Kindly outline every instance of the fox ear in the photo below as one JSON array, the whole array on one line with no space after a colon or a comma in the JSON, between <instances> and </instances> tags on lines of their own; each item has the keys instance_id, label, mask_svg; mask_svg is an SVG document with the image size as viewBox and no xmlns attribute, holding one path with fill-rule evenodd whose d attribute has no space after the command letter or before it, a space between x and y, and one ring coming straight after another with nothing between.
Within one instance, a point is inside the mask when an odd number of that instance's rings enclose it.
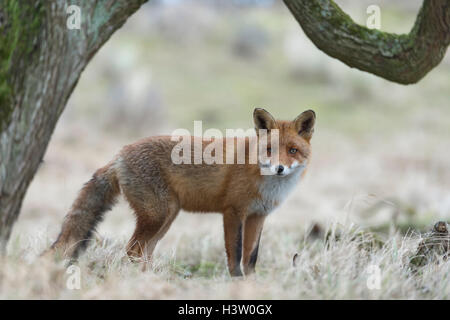
<instances>
[{"instance_id":1,"label":"fox ear","mask_svg":"<svg viewBox=\"0 0 450 320\"><path fill-rule=\"evenodd\" d=\"M276 122L272 115L267 111L265 109L259 108L255 108L253 113L253 117L255 126L255 130L256 128L258 134L258 129L265 129L270 130L276 127Z\"/></svg>"},{"instance_id":2,"label":"fox ear","mask_svg":"<svg viewBox=\"0 0 450 320\"><path fill-rule=\"evenodd\" d=\"M295 118L294 122L296 130L297 130L298 134L309 141L311 138L314 131L315 118L316 118L315 112L312 110L309 110L305 111Z\"/></svg>"}]
</instances>

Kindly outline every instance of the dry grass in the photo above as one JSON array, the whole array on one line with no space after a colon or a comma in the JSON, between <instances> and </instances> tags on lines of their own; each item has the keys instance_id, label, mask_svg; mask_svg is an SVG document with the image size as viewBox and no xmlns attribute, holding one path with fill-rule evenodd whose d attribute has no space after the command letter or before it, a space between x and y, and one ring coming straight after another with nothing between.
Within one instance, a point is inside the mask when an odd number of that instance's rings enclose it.
<instances>
[{"instance_id":1,"label":"dry grass","mask_svg":"<svg viewBox=\"0 0 450 320\"><path fill-rule=\"evenodd\" d=\"M262 252L256 274L246 279L231 279L226 270L220 237L212 237L211 233L197 234L195 243L181 236L179 241L172 246L172 250L156 253L154 270L143 272L139 264L129 262L124 253L125 240L97 240L76 265L80 268L81 286L79 290L67 288L71 275L66 273L65 264L25 257L36 254L49 243L43 238L35 239L22 248L18 248L7 260L0 263L1 298L66 299L175 299L318 299L448 299L450 295L449 276L450 262L426 266L419 274L413 274L409 269L409 258L414 254L418 239L412 237L395 235L380 247L372 246L369 242L355 236L359 232L354 228L345 228L338 240L323 241L324 239L309 240L273 227L263 235ZM368 289L369 267L373 265L379 266L381 273L381 289ZM295 251L299 253L295 268L291 263Z\"/></svg>"}]
</instances>

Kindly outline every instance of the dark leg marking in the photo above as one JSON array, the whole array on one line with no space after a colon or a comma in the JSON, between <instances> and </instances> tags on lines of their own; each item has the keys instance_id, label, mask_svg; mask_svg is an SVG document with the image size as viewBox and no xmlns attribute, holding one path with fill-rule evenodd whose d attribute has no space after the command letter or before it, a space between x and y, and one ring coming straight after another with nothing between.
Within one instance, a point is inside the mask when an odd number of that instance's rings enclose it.
<instances>
[{"instance_id":1,"label":"dark leg marking","mask_svg":"<svg viewBox=\"0 0 450 320\"><path fill-rule=\"evenodd\" d=\"M255 266L257 261L259 247L261 235L261 231L258 237L257 244L253 251L252 252L250 258L249 265L253 270Z\"/></svg>"},{"instance_id":2,"label":"dark leg marking","mask_svg":"<svg viewBox=\"0 0 450 320\"><path fill-rule=\"evenodd\" d=\"M242 222L239 226L237 237L236 252L235 260L236 262L236 267L239 268L242 256Z\"/></svg>"}]
</instances>

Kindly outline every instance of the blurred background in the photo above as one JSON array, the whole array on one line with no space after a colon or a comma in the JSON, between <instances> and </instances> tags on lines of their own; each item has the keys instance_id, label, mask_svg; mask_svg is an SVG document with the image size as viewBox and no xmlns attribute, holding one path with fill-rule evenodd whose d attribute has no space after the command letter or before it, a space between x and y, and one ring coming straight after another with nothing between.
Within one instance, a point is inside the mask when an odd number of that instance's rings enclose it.
<instances>
[{"instance_id":1,"label":"blurred background","mask_svg":"<svg viewBox=\"0 0 450 320\"><path fill-rule=\"evenodd\" d=\"M28 192L11 241L42 235L50 240L55 239L63 219L82 184L87 181L96 169L106 164L124 145L145 136L170 133L177 128L193 129L193 120L203 120L203 128L253 128L252 112L255 107L264 107L279 119L292 119L308 108L315 109L317 116L311 166L304 180L282 206L268 218L265 233L285 231L295 240L315 223L326 226L333 222L352 223L389 233L393 227L404 232L409 228L424 230L438 220L450 220L450 55L416 85L404 86L395 84L349 67L318 50L305 35L282 1L260 0L210 0L184 1L149 1L106 44L93 59L83 74L56 129L43 162ZM381 30L397 33L410 32L422 0L372 1L349 1L337 0L338 4L358 23L366 24L368 4L378 4L381 9ZM203 241L221 241L222 223L219 215L198 216L181 213L161 243L159 250L171 249L181 241L192 247ZM120 203L108 216L98 231L106 237L124 239L130 238L134 225L133 213L122 199Z\"/></svg>"}]
</instances>

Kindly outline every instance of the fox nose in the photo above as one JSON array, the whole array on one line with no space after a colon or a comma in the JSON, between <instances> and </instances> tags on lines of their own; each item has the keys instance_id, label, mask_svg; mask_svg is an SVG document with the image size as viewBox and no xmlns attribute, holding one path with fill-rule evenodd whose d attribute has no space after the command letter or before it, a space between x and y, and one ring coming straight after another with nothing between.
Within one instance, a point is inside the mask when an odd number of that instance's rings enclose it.
<instances>
[{"instance_id":1,"label":"fox nose","mask_svg":"<svg viewBox=\"0 0 450 320\"><path fill-rule=\"evenodd\" d=\"M284 166L283 165L279 165L276 169L277 170L277 174L281 174L284 170Z\"/></svg>"}]
</instances>

